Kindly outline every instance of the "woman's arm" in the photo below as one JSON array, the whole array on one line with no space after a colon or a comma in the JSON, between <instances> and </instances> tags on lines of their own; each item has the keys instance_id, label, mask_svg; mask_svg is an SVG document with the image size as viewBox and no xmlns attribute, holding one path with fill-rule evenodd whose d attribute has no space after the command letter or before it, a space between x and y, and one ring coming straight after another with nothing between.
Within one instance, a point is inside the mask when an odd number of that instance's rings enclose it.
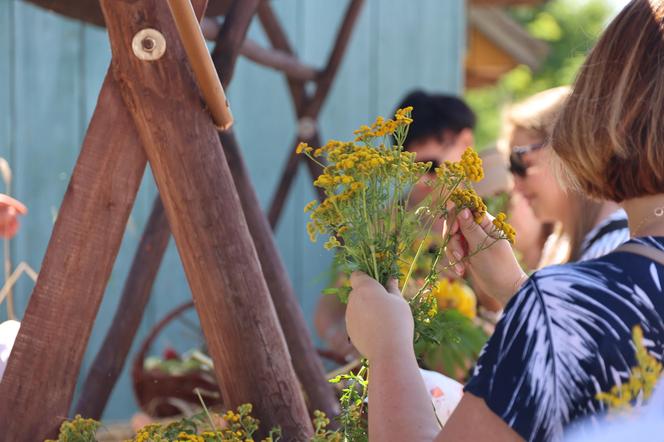
<instances>
[{"instance_id":1,"label":"woman's arm","mask_svg":"<svg viewBox=\"0 0 664 442\"><path fill-rule=\"evenodd\" d=\"M375 357L369 361L369 434L371 440L380 441L432 441L441 430L436 418L431 398L426 389L412 348L410 349L396 349L392 352L379 357Z\"/></svg>"},{"instance_id":2,"label":"woman's arm","mask_svg":"<svg viewBox=\"0 0 664 442\"><path fill-rule=\"evenodd\" d=\"M350 296L346 317L349 334L356 347L369 361L369 432L371 440L381 441L471 441L488 440L500 442L507 441L521 441L520 437L486 406L483 400L467 393L441 433L435 417L432 403L421 376L412 345L413 333L413 321L409 306L399 293L396 284L391 284L389 292L373 279L362 273L354 273L351 279L353 290Z\"/></svg>"}]
</instances>

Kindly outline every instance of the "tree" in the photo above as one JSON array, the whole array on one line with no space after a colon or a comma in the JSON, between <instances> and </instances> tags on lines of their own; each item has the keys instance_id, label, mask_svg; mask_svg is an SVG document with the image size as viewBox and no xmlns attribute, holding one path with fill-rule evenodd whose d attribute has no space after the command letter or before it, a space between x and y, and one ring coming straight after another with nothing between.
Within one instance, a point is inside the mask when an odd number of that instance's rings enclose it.
<instances>
[{"instance_id":1,"label":"tree","mask_svg":"<svg viewBox=\"0 0 664 442\"><path fill-rule=\"evenodd\" d=\"M535 7L522 6L510 8L507 12L534 37L546 41L550 47L550 53L540 68L535 72L523 65L517 67L502 77L496 85L467 91L465 97L470 106L477 113L478 121L475 133L477 147L481 149L494 142L499 135L502 109L509 104L546 89L572 83L587 53L597 39L604 28L612 10L604 0L590 0L586 2L575 0L553 0Z\"/></svg>"}]
</instances>

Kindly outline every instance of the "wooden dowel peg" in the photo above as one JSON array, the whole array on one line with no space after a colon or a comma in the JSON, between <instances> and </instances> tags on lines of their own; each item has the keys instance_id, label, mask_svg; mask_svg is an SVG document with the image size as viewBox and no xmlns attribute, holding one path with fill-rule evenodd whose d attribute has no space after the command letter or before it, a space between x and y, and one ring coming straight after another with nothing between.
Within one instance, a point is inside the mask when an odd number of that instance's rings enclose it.
<instances>
[{"instance_id":1,"label":"wooden dowel peg","mask_svg":"<svg viewBox=\"0 0 664 442\"><path fill-rule=\"evenodd\" d=\"M189 0L168 0L168 5L174 20L179 35L196 80L216 126L221 130L227 130L233 123L233 119L223 87L217 74L193 8Z\"/></svg>"}]
</instances>

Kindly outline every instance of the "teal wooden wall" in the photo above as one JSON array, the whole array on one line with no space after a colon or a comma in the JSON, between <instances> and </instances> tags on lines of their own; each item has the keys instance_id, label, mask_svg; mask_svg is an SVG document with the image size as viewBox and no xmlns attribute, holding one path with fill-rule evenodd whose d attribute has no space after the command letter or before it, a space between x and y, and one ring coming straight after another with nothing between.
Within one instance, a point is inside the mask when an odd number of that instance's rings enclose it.
<instances>
[{"instance_id":1,"label":"teal wooden wall","mask_svg":"<svg viewBox=\"0 0 664 442\"><path fill-rule=\"evenodd\" d=\"M10 162L14 173L14 194L28 205L30 212L12 246L14 261L25 261L38 269L104 75L111 57L105 31L66 19L17 0L0 0L0 154ZM419 0L408 2L393 0L368 0L321 118L322 138L348 138L354 128L380 114L388 114L402 94L414 87L458 93L462 87L462 61L465 45L465 8L463 0ZM268 205L295 132L294 114L283 75L240 59L229 95L236 121L236 131L262 204ZM277 232L278 244L309 324L321 289L327 283L330 255L318 244L310 244L304 231L306 220L302 205L314 197L307 171L300 169ZM298 54L309 64L323 66L347 2L340 0L273 0L273 4ZM87 370L113 315L131 259L156 193L152 178L148 172L140 192L87 350L82 372ZM159 318L191 296L175 248L171 242L140 330L139 341ZM110 401L105 417L110 420L129 418L136 408L126 369ZM170 344L183 349L195 341L192 332L180 324L167 331L155 347L157 351ZM27 279L17 285L15 296L20 315L25 310L33 284ZM268 44L258 22L252 24L250 37L264 44Z\"/></svg>"}]
</instances>

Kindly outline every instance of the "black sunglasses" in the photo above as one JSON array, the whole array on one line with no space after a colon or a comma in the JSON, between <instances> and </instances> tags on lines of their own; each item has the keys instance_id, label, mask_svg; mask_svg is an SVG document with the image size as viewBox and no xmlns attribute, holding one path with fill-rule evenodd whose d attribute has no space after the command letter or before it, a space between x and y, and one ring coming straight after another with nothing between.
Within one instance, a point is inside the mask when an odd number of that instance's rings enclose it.
<instances>
[{"instance_id":1,"label":"black sunglasses","mask_svg":"<svg viewBox=\"0 0 664 442\"><path fill-rule=\"evenodd\" d=\"M546 145L545 141L540 143L535 143L527 145L513 147L509 157L509 171L514 175L523 178L526 176L529 166L522 160L525 154L539 150Z\"/></svg>"}]
</instances>

